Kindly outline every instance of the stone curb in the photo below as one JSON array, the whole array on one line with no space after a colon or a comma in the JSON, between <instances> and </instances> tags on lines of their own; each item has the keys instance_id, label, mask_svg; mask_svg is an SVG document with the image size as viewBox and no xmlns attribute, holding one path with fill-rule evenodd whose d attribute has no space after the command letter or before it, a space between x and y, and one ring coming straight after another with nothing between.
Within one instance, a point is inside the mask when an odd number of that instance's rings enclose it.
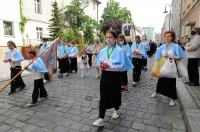
<instances>
[{"instance_id":1,"label":"stone curb","mask_svg":"<svg viewBox=\"0 0 200 132\"><path fill-rule=\"evenodd\" d=\"M199 110L195 102L187 89L185 85L181 79L177 79L177 91L178 97L180 101L182 110L183 110L185 123L186 125L187 132L200 132L200 108Z\"/></svg>"}]
</instances>

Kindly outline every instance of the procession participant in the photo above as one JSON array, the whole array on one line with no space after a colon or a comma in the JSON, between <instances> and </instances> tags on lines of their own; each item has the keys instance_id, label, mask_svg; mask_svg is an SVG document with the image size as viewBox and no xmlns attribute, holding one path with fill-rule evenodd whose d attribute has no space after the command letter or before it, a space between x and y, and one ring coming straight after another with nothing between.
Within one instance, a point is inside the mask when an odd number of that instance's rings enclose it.
<instances>
[{"instance_id":1,"label":"procession participant","mask_svg":"<svg viewBox=\"0 0 200 132\"><path fill-rule=\"evenodd\" d=\"M48 95L45 88L44 87L43 79L44 75L44 73L46 73L48 71L43 61L40 57L36 58L36 51L33 50L29 51L29 53L30 57L33 62L31 66L31 69L28 69L28 67L25 67L27 70L32 72L32 74L34 81L34 89L32 95L32 102L26 105L30 107L31 106L37 105L38 101L38 97L40 94L40 98L43 100L46 100L48 96Z\"/></svg>"},{"instance_id":2,"label":"procession participant","mask_svg":"<svg viewBox=\"0 0 200 132\"><path fill-rule=\"evenodd\" d=\"M135 38L136 42L132 44L131 48L131 52L133 56L132 60L133 66L134 64L133 73L133 81L132 85L134 86L138 85L137 84L140 80L141 71L143 64L143 58L147 56L146 53L145 47L144 46L141 41L140 36L137 35Z\"/></svg>"},{"instance_id":3,"label":"procession participant","mask_svg":"<svg viewBox=\"0 0 200 132\"><path fill-rule=\"evenodd\" d=\"M71 42L70 52L69 56L70 60L70 72L71 74L74 69L75 73L77 73L78 68L77 64L78 66L77 62L78 48L76 46L75 42Z\"/></svg>"},{"instance_id":4,"label":"procession participant","mask_svg":"<svg viewBox=\"0 0 200 132\"><path fill-rule=\"evenodd\" d=\"M146 35L143 35L142 40L142 44L144 45L146 52L147 55L150 55L150 45L148 40L147 39ZM147 60L148 56L143 56L143 64L142 69L147 70Z\"/></svg>"},{"instance_id":5,"label":"procession participant","mask_svg":"<svg viewBox=\"0 0 200 132\"><path fill-rule=\"evenodd\" d=\"M130 60L131 60L132 56L131 58L131 49L129 45L127 43L124 35L122 34L121 33L118 37L118 46L121 47ZM123 71L122 73L121 71L122 86L122 90L124 91L128 91L128 78L127 71Z\"/></svg>"},{"instance_id":6,"label":"procession participant","mask_svg":"<svg viewBox=\"0 0 200 132\"><path fill-rule=\"evenodd\" d=\"M66 50L66 47L64 43L60 41L58 41L57 53L57 57L59 68L60 69L58 77L63 77L63 75L65 72L67 77L68 76L69 68L69 60L68 58L69 50Z\"/></svg>"},{"instance_id":7,"label":"procession participant","mask_svg":"<svg viewBox=\"0 0 200 132\"><path fill-rule=\"evenodd\" d=\"M155 59L158 61L161 60L162 57L171 58L177 60L179 60L185 57L185 53L180 46L174 43L175 37L175 33L172 31L168 31L164 33L165 41L165 43L157 49L157 51L155 55ZM177 99L176 86L176 78L160 77L157 82L156 92L151 95L151 97L156 97L156 96L158 93L163 95L169 98L170 98L169 106L174 106L175 104L175 100Z\"/></svg>"},{"instance_id":8,"label":"procession participant","mask_svg":"<svg viewBox=\"0 0 200 132\"><path fill-rule=\"evenodd\" d=\"M4 61L5 63L9 63L10 64L11 78L11 79L17 75L22 69L21 65L21 61L25 60L24 59L24 58L21 53L17 48L15 43L12 41L8 41L7 44L7 46L10 51L6 52L6 53ZM24 89L26 85L25 84L23 80L22 79L21 75L20 75L14 79L11 83L11 87L10 91L8 95L12 95L11 94L15 93L17 88L20 88L20 90Z\"/></svg>"},{"instance_id":9,"label":"procession participant","mask_svg":"<svg viewBox=\"0 0 200 132\"><path fill-rule=\"evenodd\" d=\"M128 58L124 52L120 47L116 46L117 44L117 35L115 31L109 30L106 34L107 47L101 50L98 55L97 60L97 65L101 66L102 72L100 83L100 98L99 111L99 115L98 119L93 122L93 125L98 127L103 126L106 109L115 108L115 109L112 116L114 119L118 118L120 114L119 112L119 108L121 104L121 72L124 71L131 69L133 66L131 62Z\"/></svg>"},{"instance_id":10,"label":"procession participant","mask_svg":"<svg viewBox=\"0 0 200 132\"><path fill-rule=\"evenodd\" d=\"M86 50L87 49L83 49L82 53L80 54L82 54L81 57L80 70L81 68L81 78L85 77L83 76L88 76L88 72L89 66L88 61L89 59L87 58L89 58L87 53Z\"/></svg>"},{"instance_id":11,"label":"procession participant","mask_svg":"<svg viewBox=\"0 0 200 132\"><path fill-rule=\"evenodd\" d=\"M46 38L42 38L41 40L42 42L39 46L39 53L41 53L47 49L48 47L47 43L47 39ZM50 77L48 73L48 72L44 74L44 83L47 83L47 81L50 81Z\"/></svg>"}]
</instances>

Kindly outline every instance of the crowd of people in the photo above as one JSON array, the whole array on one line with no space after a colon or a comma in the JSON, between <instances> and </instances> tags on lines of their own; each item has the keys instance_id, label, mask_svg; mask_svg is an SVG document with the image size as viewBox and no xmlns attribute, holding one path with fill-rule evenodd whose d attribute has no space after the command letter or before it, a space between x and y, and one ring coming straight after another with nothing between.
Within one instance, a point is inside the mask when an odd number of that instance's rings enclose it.
<instances>
[{"instance_id":1,"label":"crowd of people","mask_svg":"<svg viewBox=\"0 0 200 132\"><path fill-rule=\"evenodd\" d=\"M174 31L168 31L164 33L165 42L160 47L156 48L156 46L153 42L149 41L145 35L141 37L137 35L135 38L135 42L127 43L124 34L117 35L115 31L111 30L106 32L106 41L105 45L101 43L99 37L95 38L94 42L89 42L88 46L79 52L74 41L67 45L61 40L57 41L58 45L57 50L57 59L59 71L58 77L67 76L74 71L76 74L78 70L78 55L80 55L80 61L81 77L89 76L88 75L90 68L94 67L95 69L96 79L100 78L100 90L99 113L98 119L93 122L93 125L98 127L103 126L105 113L107 109L114 108L112 118L117 119L120 115L121 97L122 91L128 91L128 71L132 70L132 86L137 86L141 79L141 71L143 68L145 72L147 69L148 58L152 56L155 51L155 61L161 60L162 58L171 59L176 62L188 57L188 66L189 82L185 82L189 85L199 86L198 62L200 57L200 28L193 28L191 35L191 40L185 45L185 52L178 44L174 43L176 37ZM24 67L28 70L32 72L34 81L34 89L32 95L32 102L27 106L32 106L38 104L38 95L42 99L47 100L48 94L44 87L44 77L49 75L44 63L40 57L36 57L36 51L32 50L29 52L30 58L33 62L30 67ZM162 94L170 99L169 105L174 106L177 98L176 87L176 77L169 77L166 76L162 77L158 77L156 92L150 96L155 98L157 94ZM10 63L11 77L12 79L21 69L22 71L21 62L25 59L17 48L14 42L10 41L6 44L10 50L6 54L4 62ZM20 74L11 84L11 89L9 95L15 93L16 89L24 89L25 85ZM38 52L44 52L48 47L45 39L43 39Z\"/></svg>"}]
</instances>

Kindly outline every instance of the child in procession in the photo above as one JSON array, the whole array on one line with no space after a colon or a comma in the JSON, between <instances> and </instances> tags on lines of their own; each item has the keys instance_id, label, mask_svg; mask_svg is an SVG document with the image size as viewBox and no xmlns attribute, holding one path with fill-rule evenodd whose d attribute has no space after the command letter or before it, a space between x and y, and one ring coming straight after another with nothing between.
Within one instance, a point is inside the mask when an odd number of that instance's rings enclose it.
<instances>
[{"instance_id":1,"label":"child in procession","mask_svg":"<svg viewBox=\"0 0 200 132\"><path fill-rule=\"evenodd\" d=\"M43 83L44 73L46 73L48 71L43 61L40 57L36 58L36 51L32 50L30 51L29 52L30 57L33 62L30 69L27 68L29 67L25 67L27 70L32 72L32 74L34 81L34 89L32 95L32 102L26 105L30 107L36 105L37 105L38 101L38 97L40 94L40 98L43 100L46 100L48 97L48 95Z\"/></svg>"},{"instance_id":2,"label":"child in procession","mask_svg":"<svg viewBox=\"0 0 200 132\"><path fill-rule=\"evenodd\" d=\"M88 62L89 58L85 49L84 49L82 53L81 60L80 68L81 70L81 77L83 78L85 75L88 76L88 72L89 66Z\"/></svg>"}]
</instances>

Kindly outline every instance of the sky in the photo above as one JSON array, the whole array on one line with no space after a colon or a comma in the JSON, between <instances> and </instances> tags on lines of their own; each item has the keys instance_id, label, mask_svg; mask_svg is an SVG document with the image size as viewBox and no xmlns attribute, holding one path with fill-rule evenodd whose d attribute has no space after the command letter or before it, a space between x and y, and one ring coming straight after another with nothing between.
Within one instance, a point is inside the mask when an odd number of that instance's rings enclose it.
<instances>
[{"instance_id":1,"label":"sky","mask_svg":"<svg viewBox=\"0 0 200 132\"><path fill-rule=\"evenodd\" d=\"M143 27L151 26L155 28L155 32L160 34L162 26L164 22L165 16L166 14L163 13L166 4L171 4L171 1L173 0L117 0L115 1L120 2L120 6L123 7L127 7L131 12L133 20L136 26ZM107 1L110 1L108 0L100 0L102 3L99 8L100 17L103 12L103 10L106 6ZM169 10L169 8L171 7L167 6L167 10Z\"/></svg>"}]
</instances>

